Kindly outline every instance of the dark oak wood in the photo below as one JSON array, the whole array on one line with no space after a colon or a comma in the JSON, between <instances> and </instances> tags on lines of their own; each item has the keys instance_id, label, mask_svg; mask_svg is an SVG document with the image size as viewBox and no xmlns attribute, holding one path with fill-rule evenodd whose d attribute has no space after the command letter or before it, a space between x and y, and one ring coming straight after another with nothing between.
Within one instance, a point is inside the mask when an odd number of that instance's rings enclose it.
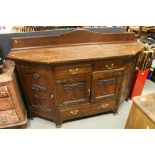
<instances>
[{"instance_id":1,"label":"dark oak wood","mask_svg":"<svg viewBox=\"0 0 155 155\"><path fill-rule=\"evenodd\" d=\"M78 105L84 104L90 102L90 99L91 75L78 75L78 76L62 78L56 79L56 89L58 93L59 97L59 106L62 107L66 107Z\"/></svg>"},{"instance_id":2,"label":"dark oak wood","mask_svg":"<svg viewBox=\"0 0 155 155\"><path fill-rule=\"evenodd\" d=\"M72 119L101 113L109 111L116 113L120 103L129 97L130 89L137 61L139 54L143 47L134 41L134 33L108 34L103 34L81 30L76 31L58 36L53 36L34 38L25 38L13 39L13 48L8 56L9 59L15 60L17 72L25 102L29 113L28 113L31 118L35 116L41 117L55 122L57 126L61 126L63 121Z\"/></svg>"},{"instance_id":3,"label":"dark oak wood","mask_svg":"<svg viewBox=\"0 0 155 155\"><path fill-rule=\"evenodd\" d=\"M71 108L63 109L60 110L61 119L64 120L73 119L79 117L91 115L101 113L108 111L111 111L116 108L117 104L116 106L117 101L116 100L112 100L112 101L101 102L97 104L92 104L88 105L90 104L75 107Z\"/></svg>"},{"instance_id":4,"label":"dark oak wood","mask_svg":"<svg viewBox=\"0 0 155 155\"><path fill-rule=\"evenodd\" d=\"M56 36L47 36L35 37L13 38L12 41L12 48L26 48L30 47L47 46L53 46L73 44L80 44L84 43L84 44L88 43L88 44L97 42L98 43L109 42L128 41L133 41L135 37L135 33L110 33L112 34L93 32L89 31L89 30L80 29L72 32L70 32Z\"/></svg>"},{"instance_id":5,"label":"dark oak wood","mask_svg":"<svg viewBox=\"0 0 155 155\"><path fill-rule=\"evenodd\" d=\"M107 99L118 99L118 96L120 92L120 87L123 73L123 69L119 69L121 70L115 70L96 72L93 73L92 84L92 102L96 102L101 101Z\"/></svg>"},{"instance_id":6,"label":"dark oak wood","mask_svg":"<svg viewBox=\"0 0 155 155\"><path fill-rule=\"evenodd\" d=\"M49 67L47 65L47 67L40 65L36 66L31 64L28 65L20 65L19 69L17 64L17 68L18 68L17 72L20 72L21 78L21 85L24 90L23 89L26 99L25 99L26 101L28 97L29 105L29 111L40 113L46 117L47 115L52 117L49 118L53 118L54 113L53 110L53 103L52 105L53 100L51 98L52 92L50 80L50 73L51 71Z\"/></svg>"},{"instance_id":7,"label":"dark oak wood","mask_svg":"<svg viewBox=\"0 0 155 155\"><path fill-rule=\"evenodd\" d=\"M54 72L56 77L71 76L69 75L84 74L90 73L92 72L92 68L91 64L81 64L83 65L79 64L77 65L73 64L75 65L71 65L63 66L65 65L61 66L55 67L55 72Z\"/></svg>"},{"instance_id":8,"label":"dark oak wood","mask_svg":"<svg viewBox=\"0 0 155 155\"><path fill-rule=\"evenodd\" d=\"M119 98L119 104L124 103L122 102L129 99L129 97L132 85L134 78L135 72L135 68L138 60L138 56L134 56L136 57L131 58L129 61L124 64L124 73L122 79L122 83L120 91L120 95L121 94Z\"/></svg>"},{"instance_id":9,"label":"dark oak wood","mask_svg":"<svg viewBox=\"0 0 155 155\"><path fill-rule=\"evenodd\" d=\"M60 47L56 47L32 49L18 50L14 51L14 50L9 53L8 58L11 58L12 60L19 61L33 62L37 62L45 64L56 64L73 63L81 61L85 61L86 62L89 60L97 61L102 60L114 58L114 59L118 59L121 57L127 57L125 58L133 57L133 55L135 55L141 50L143 46L135 42L127 42L123 43L110 43L104 44L106 43L91 45L79 45Z\"/></svg>"},{"instance_id":10,"label":"dark oak wood","mask_svg":"<svg viewBox=\"0 0 155 155\"><path fill-rule=\"evenodd\" d=\"M94 68L95 71L102 71L114 69L119 69L123 68L124 64L124 60L120 60L122 61L118 60L109 61L103 60L105 61L99 61L95 63Z\"/></svg>"}]
</instances>

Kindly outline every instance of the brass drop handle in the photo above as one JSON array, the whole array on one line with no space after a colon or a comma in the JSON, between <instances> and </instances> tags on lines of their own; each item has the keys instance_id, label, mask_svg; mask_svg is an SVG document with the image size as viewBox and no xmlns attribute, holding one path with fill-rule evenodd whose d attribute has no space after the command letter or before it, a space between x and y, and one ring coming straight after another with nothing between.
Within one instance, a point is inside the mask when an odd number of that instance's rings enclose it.
<instances>
[{"instance_id":1,"label":"brass drop handle","mask_svg":"<svg viewBox=\"0 0 155 155\"><path fill-rule=\"evenodd\" d=\"M79 68L75 68L73 69L69 69L69 72L72 74L77 74L79 72Z\"/></svg>"},{"instance_id":2,"label":"brass drop handle","mask_svg":"<svg viewBox=\"0 0 155 155\"><path fill-rule=\"evenodd\" d=\"M73 111L70 111L70 114L73 115L77 115L79 111L77 110Z\"/></svg>"},{"instance_id":3,"label":"brass drop handle","mask_svg":"<svg viewBox=\"0 0 155 155\"><path fill-rule=\"evenodd\" d=\"M115 64L111 64L109 67L109 65L105 65L106 69L113 69L114 65Z\"/></svg>"},{"instance_id":4,"label":"brass drop handle","mask_svg":"<svg viewBox=\"0 0 155 155\"><path fill-rule=\"evenodd\" d=\"M107 104L102 104L101 107L103 109L107 108L109 105Z\"/></svg>"},{"instance_id":5,"label":"brass drop handle","mask_svg":"<svg viewBox=\"0 0 155 155\"><path fill-rule=\"evenodd\" d=\"M50 100L53 100L54 96L55 95L51 94Z\"/></svg>"}]
</instances>

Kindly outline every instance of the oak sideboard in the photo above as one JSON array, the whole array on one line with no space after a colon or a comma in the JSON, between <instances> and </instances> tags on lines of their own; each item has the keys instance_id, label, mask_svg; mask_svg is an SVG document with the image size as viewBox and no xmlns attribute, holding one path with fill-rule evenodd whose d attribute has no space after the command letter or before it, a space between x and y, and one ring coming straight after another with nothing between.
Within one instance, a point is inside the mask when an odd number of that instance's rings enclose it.
<instances>
[{"instance_id":1,"label":"oak sideboard","mask_svg":"<svg viewBox=\"0 0 155 155\"><path fill-rule=\"evenodd\" d=\"M134 75L135 69L139 54L143 47L134 40L135 36L134 33L124 33L106 34L79 29L71 32L54 36L31 37L19 38L12 38L12 49L8 56L8 59L14 60L16 64L17 75L19 80L26 106L28 110L28 116L31 118L38 116L55 122L57 126L60 126L64 121L107 112L111 112L116 113L120 104L125 100L128 99Z\"/></svg>"}]
</instances>

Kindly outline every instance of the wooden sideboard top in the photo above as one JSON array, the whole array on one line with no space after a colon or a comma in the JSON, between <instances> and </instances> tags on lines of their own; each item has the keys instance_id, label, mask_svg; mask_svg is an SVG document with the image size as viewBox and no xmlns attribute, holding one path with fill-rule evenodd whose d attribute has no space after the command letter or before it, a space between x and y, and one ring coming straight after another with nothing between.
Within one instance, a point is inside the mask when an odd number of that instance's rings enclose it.
<instances>
[{"instance_id":1,"label":"wooden sideboard top","mask_svg":"<svg viewBox=\"0 0 155 155\"><path fill-rule=\"evenodd\" d=\"M4 64L3 72L4 73L0 74L0 83L2 83L7 82L12 80L14 68L15 68L15 63L14 62L10 60L6 60Z\"/></svg>"},{"instance_id":2,"label":"wooden sideboard top","mask_svg":"<svg viewBox=\"0 0 155 155\"><path fill-rule=\"evenodd\" d=\"M143 96L138 96L133 98L134 103L151 119L155 124L155 93L149 93L151 94L141 95Z\"/></svg>"},{"instance_id":3,"label":"wooden sideboard top","mask_svg":"<svg viewBox=\"0 0 155 155\"><path fill-rule=\"evenodd\" d=\"M115 57L113 58L120 57L124 57L128 56L128 57L136 55L138 52L142 50L143 46L135 42L127 42L125 43L108 43L84 45L78 44L80 45L74 45L59 47L34 48L29 49L15 50L11 51L7 58L9 58L13 60L20 60L34 62L47 63L51 63L51 64L68 62L77 61L93 60L100 59L110 58Z\"/></svg>"},{"instance_id":4,"label":"wooden sideboard top","mask_svg":"<svg viewBox=\"0 0 155 155\"><path fill-rule=\"evenodd\" d=\"M12 38L12 49L8 57L13 60L20 61L26 61L44 63L48 63L52 64L59 63L81 61L93 60L109 58L114 57L114 58L118 57L135 56L138 52L142 50L143 46L134 41L135 35L134 33L126 33L128 32L120 33L104 33L94 32L86 30L80 29L75 31L54 36L46 36L32 37L16 38Z\"/></svg>"}]
</instances>

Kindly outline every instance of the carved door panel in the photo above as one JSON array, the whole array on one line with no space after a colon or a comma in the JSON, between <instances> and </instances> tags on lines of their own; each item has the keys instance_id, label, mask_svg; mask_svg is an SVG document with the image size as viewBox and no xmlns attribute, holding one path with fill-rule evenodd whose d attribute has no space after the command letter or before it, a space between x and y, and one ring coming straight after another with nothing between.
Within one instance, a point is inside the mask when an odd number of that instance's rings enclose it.
<instances>
[{"instance_id":1,"label":"carved door panel","mask_svg":"<svg viewBox=\"0 0 155 155\"><path fill-rule=\"evenodd\" d=\"M81 104L88 103L90 99L90 88L91 76L89 75L83 75L81 76L76 76L64 78L58 79L56 81L57 90L58 94L59 102L58 100L59 106L60 107L65 107L77 105Z\"/></svg>"},{"instance_id":2,"label":"carved door panel","mask_svg":"<svg viewBox=\"0 0 155 155\"><path fill-rule=\"evenodd\" d=\"M25 85L27 98L28 98L28 105L29 103L33 111L34 110L45 112L50 112L52 111L51 104L52 101L50 99L51 94L52 94L50 86L50 72L48 69L48 68L41 66L37 67L33 67L29 66L31 67L23 67L21 70L23 75L24 81L23 81Z\"/></svg>"},{"instance_id":3,"label":"carved door panel","mask_svg":"<svg viewBox=\"0 0 155 155\"><path fill-rule=\"evenodd\" d=\"M120 91L121 80L122 78L123 71L121 70L111 70L113 71L109 71L97 72L93 73L92 90L92 99L91 97L92 102L96 102L101 101L107 99L117 99L119 95Z\"/></svg>"},{"instance_id":4,"label":"carved door panel","mask_svg":"<svg viewBox=\"0 0 155 155\"><path fill-rule=\"evenodd\" d=\"M125 69L122 81L123 83L121 91L121 95L120 97L119 104L123 103L125 100L129 98L130 93L132 86L133 81L134 79L137 61L138 59L138 54L137 56L130 60L125 61L127 62L125 65Z\"/></svg>"}]
</instances>

